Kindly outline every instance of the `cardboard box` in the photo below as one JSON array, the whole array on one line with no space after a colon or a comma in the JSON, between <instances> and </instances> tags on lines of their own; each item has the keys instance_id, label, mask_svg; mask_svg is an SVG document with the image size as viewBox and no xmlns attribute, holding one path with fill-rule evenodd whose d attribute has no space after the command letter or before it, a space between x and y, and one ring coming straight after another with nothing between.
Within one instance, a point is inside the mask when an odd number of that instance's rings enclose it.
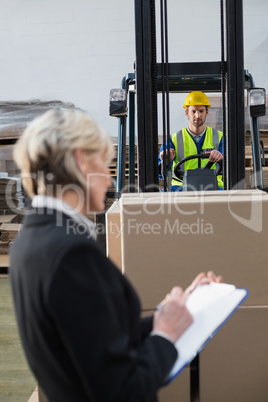
<instances>
[{"instance_id":1,"label":"cardboard box","mask_svg":"<svg viewBox=\"0 0 268 402\"><path fill-rule=\"evenodd\" d=\"M11 223L15 221L16 217L16 215L0 215L0 224L5 223Z\"/></svg>"},{"instance_id":2,"label":"cardboard box","mask_svg":"<svg viewBox=\"0 0 268 402\"><path fill-rule=\"evenodd\" d=\"M212 270L218 274L222 274L225 282L247 288L250 294L246 301L247 305L255 306L268 304L268 272L267 268L268 250L267 244L268 234L268 194L259 190L241 190L239 191L225 191L190 193L145 193L122 196L119 202L120 206L122 234L122 271L131 281L141 298L143 309L153 309L176 284L186 288L199 272Z\"/></svg>"},{"instance_id":3,"label":"cardboard box","mask_svg":"<svg viewBox=\"0 0 268 402\"><path fill-rule=\"evenodd\" d=\"M106 251L107 255L120 270L122 269L121 244L121 229L120 212L119 201L115 201L108 210L106 214Z\"/></svg>"},{"instance_id":4,"label":"cardboard box","mask_svg":"<svg viewBox=\"0 0 268 402\"><path fill-rule=\"evenodd\" d=\"M247 402L266 402L268 393L267 375L268 369L268 349L267 345L268 333L268 306L263 307L241 307L219 331L216 335L206 346L201 352L199 357L200 383L200 402L236 402L240 401Z\"/></svg>"},{"instance_id":5,"label":"cardboard box","mask_svg":"<svg viewBox=\"0 0 268 402\"><path fill-rule=\"evenodd\" d=\"M199 272L211 269L223 275L224 281L249 289L250 295L246 301L201 352L199 356L200 402L228 401L263 402L267 400L266 380L268 365L268 273L267 266L268 197L265 192L258 190L243 190L203 193L147 193L123 195L116 208L117 218L119 208L120 215L122 262L122 270L135 287L142 300L143 309L153 309L176 283L185 288ZM174 382L159 392L160 402L191 401L190 367L187 367Z\"/></svg>"},{"instance_id":6,"label":"cardboard box","mask_svg":"<svg viewBox=\"0 0 268 402\"><path fill-rule=\"evenodd\" d=\"M190 395L191 397L190 386L190 367L186 367L173 381L173 382L162 388L158 393L158 402L191 402Z\"/></svg>"}]
</instances>

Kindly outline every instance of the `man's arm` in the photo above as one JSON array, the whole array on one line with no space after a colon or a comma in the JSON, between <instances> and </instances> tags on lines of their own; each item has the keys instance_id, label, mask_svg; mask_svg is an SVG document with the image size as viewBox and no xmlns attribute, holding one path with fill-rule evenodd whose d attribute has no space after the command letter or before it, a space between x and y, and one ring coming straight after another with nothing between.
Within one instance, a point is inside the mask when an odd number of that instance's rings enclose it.
<instances>
[{"instance_id":1,"label":"man's arm","mask_svg":"<svg viewBox=\"0 0 268 402\"><path fill-rule=\"evenodd\" d=\"M222 139L221 139L218 150L215 149L210 152L209 161L212 162L218 162L222 160L223 158L223 150Z\"/></svg>"},{"instance_id":2,"label":"man's arm","mask_svg":"<svg viewBox=\"0 0 268 402\"><path fill-rule=\"evenodd\" d=\"M159 179L163 179L162 170L161 168L162 166L164 155L164 148L162 144L161 146L158 157ZM170 169L173 161L175 157L175 147L170 137L169 149L170 147ZM167 164L167 158L168 156L166 151L166 153L166 166ZM167 149L167 145L166 143L166 147Z\"/></svg>"}]
</instances>

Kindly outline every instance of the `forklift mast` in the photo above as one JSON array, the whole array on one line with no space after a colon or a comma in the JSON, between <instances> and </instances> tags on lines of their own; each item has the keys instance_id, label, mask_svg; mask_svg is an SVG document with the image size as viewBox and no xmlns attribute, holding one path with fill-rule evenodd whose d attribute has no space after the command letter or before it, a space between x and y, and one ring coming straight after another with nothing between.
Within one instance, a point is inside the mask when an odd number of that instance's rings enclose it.
<instances>
[{"instance_id":1,"label":"forklift mast","mask_svg":"<svg viewBox=\"0 0 268 402\"><path fill-rule=\"evenodd\" d=\"M254 82L250 73L244 69L243 36L243 0L220 0L221 50L221 60L209 62L169 62L168 55L168 31L167 0L159 0L161 44L161 60L157 63L156 54L156 0L135 0L136 59L133 73L129 73L122 79L121 88L125 93L122 105L122 100L113 104L114 98L111 94L110 103L110 115L119 118L118 131L118 145L116 199L125 188L126 140L127 121L128 117L129 139L129 192L136 192L135 177L135 111L137 113L138 167L138 187L140 192L159 191L158 144L158 111L157 96L160 92L162 96L162 122L163 144L169 143L170 135L169 94L196 91L221 92L222 110L223 156L223 175L224 189L245 189L245 112L244 90L251 91L254 86ZM254 188L263 188L262 165L259 131L258 117L265 114L265 110L261 110L256 106L257 113L250 114ZM171 172L169 167L168 176L164 178L164 191L170 190ZM116 89L114 93L119 94L121 90ZM261 107L265 108L265 100ZM265 98L265 90L260 88L263 92ZM129 90L132 86L136 90ZM129 110L126 106L129 101ZM169 146L167 151L169 159Z\"/></svg>"},{"instance_id":2,"label":"forklift mast","mask_svg":"<svg viewBox=\"0 0 268 402\"><path fill-rule=\"evenodd\" d=\"M224 33L223 2L221 0L222 60L214 62L188 63L168 63L167 13L167 7L166 0L160 0L161 4L160 9L162 25L161 30L161 38L162 58L161 63L157 63L156 56L155 0L135 0L136 61L137 120L138 144L139 154L138 158L139 168L139 186L143 192L158 184L158 167L157 163L158 145L157 106L157 92L161 92L166 95L164 101L166 112L163 119L166 124L169 119L168 100L169 91L176 92L183 92L197 90L209 92L222 92L223 98L226 94L228 107L227 112L227 122L228 142L226 138L226 131L223 123L224 159L224 177L225 189L245 187L245 144L244 121L244 88L243 19L242 0L225 0L226 39L226 60L224 60ZM168 130L165 137L169 136Z\"/></svg>"}]
</instances>

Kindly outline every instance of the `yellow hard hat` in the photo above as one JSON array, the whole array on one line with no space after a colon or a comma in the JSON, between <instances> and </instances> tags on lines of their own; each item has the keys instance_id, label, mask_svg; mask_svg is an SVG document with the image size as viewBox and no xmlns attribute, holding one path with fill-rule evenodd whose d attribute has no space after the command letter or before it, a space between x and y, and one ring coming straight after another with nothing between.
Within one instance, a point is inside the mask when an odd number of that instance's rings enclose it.
<instances>
[{"instance_id":1,"label":"yellow hard hat","mask_svg":"<svg viewBox=\"0 0 268 402\"><path fill-rule=\"evenodd\" d=\"M211 106L209 102L208 98L203 92L199 91L194 91L187 95L183 108L185 109L189 106L205 106L209 108Z\"/></svg>"}]
</instances>

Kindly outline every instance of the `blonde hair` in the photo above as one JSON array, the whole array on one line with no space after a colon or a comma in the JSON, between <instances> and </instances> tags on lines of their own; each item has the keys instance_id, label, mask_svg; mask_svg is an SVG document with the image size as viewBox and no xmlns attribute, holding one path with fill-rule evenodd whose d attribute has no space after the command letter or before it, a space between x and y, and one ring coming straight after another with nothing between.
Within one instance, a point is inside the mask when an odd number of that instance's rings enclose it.
<instances>
[{"instance_id":1,"label":"blonde hair","mask_svg":"<svg viewBox=\"0 0 268 402\"><path fill-rule=\"evenodd\" d=\"M26 129L16 144L14 150L14 159L20 170L22 175L22 182L25 190L31 198L35 195L40 194L47 194L47 186L53 189L57 185L75 184L79 186L85 187L86 183L76 163L74 153L76 149L80 148L85 150L89 159L93 159L100 154L104 154L105 160L108 166L112 159L114 154L112 142L106 131L101 128L94 120L85 113L77 110L69 110L53 109L34 119Z\"/></svg>"}]
</instances>

